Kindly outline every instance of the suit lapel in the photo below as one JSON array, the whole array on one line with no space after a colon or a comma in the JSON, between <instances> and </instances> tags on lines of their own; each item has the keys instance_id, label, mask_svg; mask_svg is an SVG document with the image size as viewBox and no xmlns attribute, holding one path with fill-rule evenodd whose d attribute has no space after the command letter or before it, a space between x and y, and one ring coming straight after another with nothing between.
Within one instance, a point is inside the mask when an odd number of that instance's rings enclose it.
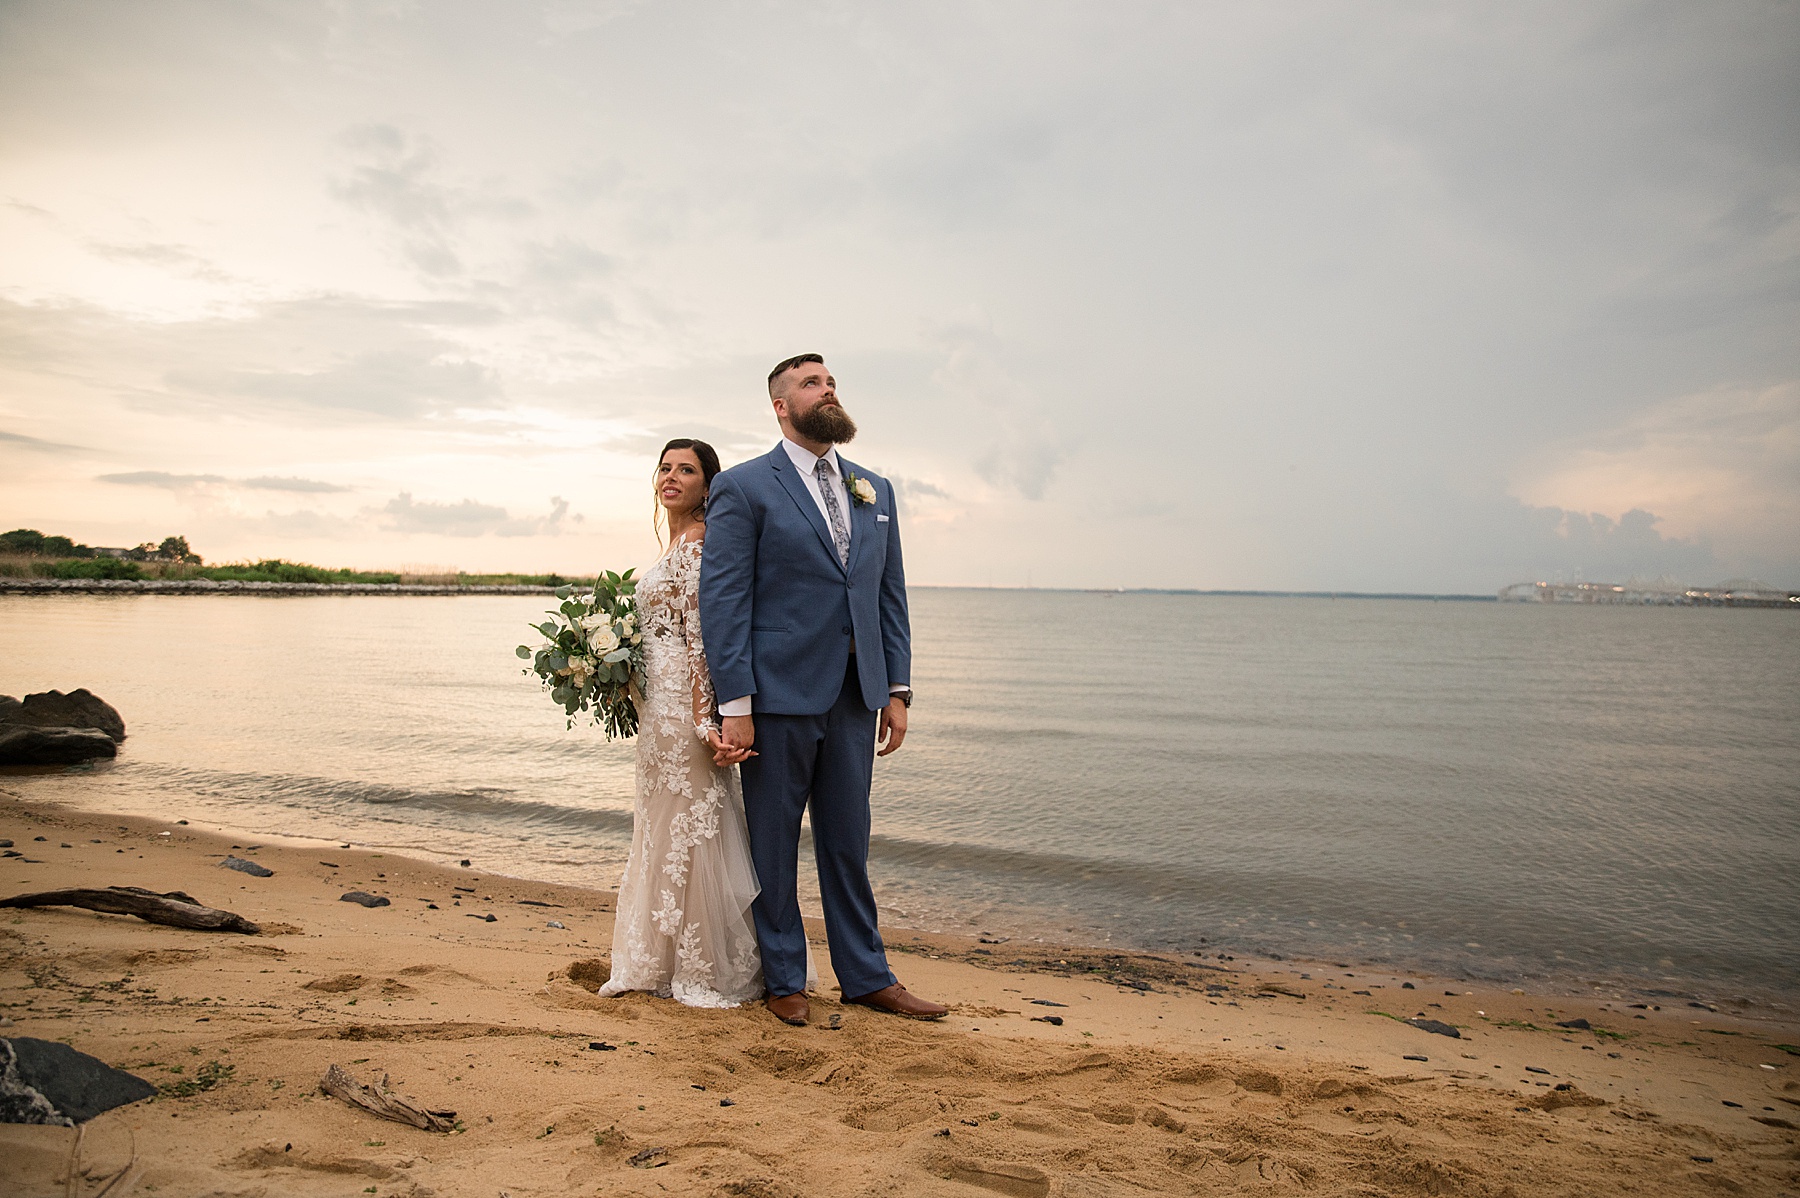
<instances>
[{"instance_id":1,"label":"suit lapel","mask_svg":"<svg viewBox=\"0 0 1800 1198\"><path fill-rule=\"evenodd\" d=\"M784 447L778 443L768 459L778 479L804 517L812 526L832 562L844 568L839 561L835 544L819 507ZM853 530L852 541L852 561L854 558L856 537Z\"/></svg>"},{"instance_id":2,"label":"suit lapel","mask_svg":"<svg viewBox=\"0 0 1800 1198\"><path fill-rule=\"evenodd\" d=\"M877 534L875 515L877 505L857 503L848 483L849 476L853 475L860 479L866 477L862 468L846 460L839 454L838 464L846 480L846 491L849 495L851 540L847 573L852 573L864 549Z\"/></svg>"}]
</instances>

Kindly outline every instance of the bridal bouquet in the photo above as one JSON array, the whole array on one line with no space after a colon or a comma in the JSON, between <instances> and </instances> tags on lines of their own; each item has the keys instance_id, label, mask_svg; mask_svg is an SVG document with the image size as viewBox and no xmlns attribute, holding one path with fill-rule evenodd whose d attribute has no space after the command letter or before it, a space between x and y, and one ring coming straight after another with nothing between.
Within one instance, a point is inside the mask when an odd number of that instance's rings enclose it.
<instances>
[{"instance_id":1,"label":"bridal bouquet","mask_svg":"<svg viewBox=\"0 0 1800 1198\"><path fill-rule=\"evenodd\" d=\"M540 647L517 646L516 656L531 663L527 672L536 672L553 701L563 707L571 728L578 713L591 709L609 739L632 737L637 731L640 719L631 693L633 680L643 676L642 636L635 597L636 581L630 568L622 574L604 572L597 578L591 595L576 595L574 587L564 586L554 591L561 604L534 628L546 638Z\"/></svg>"}]
</instances>

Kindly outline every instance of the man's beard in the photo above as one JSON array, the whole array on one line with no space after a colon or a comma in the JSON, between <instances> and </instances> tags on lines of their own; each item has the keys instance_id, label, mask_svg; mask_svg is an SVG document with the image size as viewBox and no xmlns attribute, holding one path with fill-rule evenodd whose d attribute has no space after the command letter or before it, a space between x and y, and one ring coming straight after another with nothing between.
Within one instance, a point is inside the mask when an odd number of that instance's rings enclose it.
<instances>
[{"instance_id":1,"label":"man's beard","mask_svg":"<svg viewBox=\"0 0 1800 1198\"><path fill-rule=\"evenodd\" d=\"M813 442L836 445L851 442L857 431L854 421L836 402L819 402L803 413L790 414L790 421L795 431Z\"/></svg>"}]
</instances>

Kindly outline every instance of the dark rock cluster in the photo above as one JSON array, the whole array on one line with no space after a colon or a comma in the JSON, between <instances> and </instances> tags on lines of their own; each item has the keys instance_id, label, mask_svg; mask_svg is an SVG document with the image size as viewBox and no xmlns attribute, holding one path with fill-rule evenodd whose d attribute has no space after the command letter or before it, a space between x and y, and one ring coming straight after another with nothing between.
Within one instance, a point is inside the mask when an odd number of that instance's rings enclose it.
<instances>
[{"instance_id":1,"label":"dark rock cluster","mask_svg":"<svg viewBox=\"0 0 1800 1198\"><path fill-rule=\"evenodd\" d=\"M118 711L83 687L67 694L54 690L26 696L23 700L0 694L0 765L60 765L116 756L118 743L125 739L125 725Z\"/></svg>"}]
</instances>

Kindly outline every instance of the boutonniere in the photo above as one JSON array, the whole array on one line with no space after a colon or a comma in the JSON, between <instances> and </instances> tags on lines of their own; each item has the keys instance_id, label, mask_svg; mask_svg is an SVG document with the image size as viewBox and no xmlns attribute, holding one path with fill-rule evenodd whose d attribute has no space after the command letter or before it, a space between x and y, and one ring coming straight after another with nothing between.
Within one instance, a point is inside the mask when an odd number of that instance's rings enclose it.
<instances>
[{"instance_id":1,"label":"boutonniere","mask_svg":"<svg viewBox=\"0 0 1800 1198\"><path fill-rule=\"evenodd\" d=\"M873 485L865 478L858 477L852 472L846 471L845 480L850 494L854 503L861 505L874 505L877 500L877 493Z\"/></svg>"}]
</instances>

